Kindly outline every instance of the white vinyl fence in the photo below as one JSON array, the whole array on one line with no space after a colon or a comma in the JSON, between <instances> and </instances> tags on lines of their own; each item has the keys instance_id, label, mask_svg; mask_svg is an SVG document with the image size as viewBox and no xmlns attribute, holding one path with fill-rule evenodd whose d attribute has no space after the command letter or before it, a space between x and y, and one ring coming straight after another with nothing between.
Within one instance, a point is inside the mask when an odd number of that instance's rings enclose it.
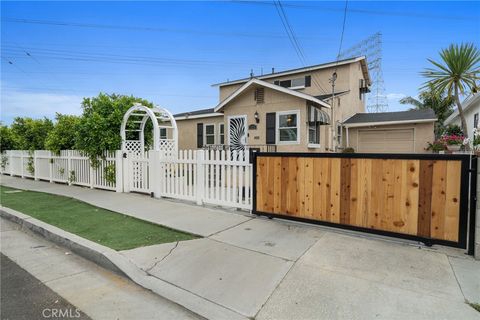
<instances>
[{"instance_id":1,"label":"white vinyl fence","mask_svg":"<svg viewBox=\"0 0 480 320\"><path fill-rule=\"evenodd\" d=\"M248 151L225 151L181 150L176 158L160 155L160 173L161 187L159 191L161 196L195 201L199 204L205 203L247 209L252 209L252 165L250 164Z\"/></svg>"},{"instance_id":2,"label":"white vinyl fence","mask_svg":"<svg viewBox=\"0 0 480 320\"><path fill-rule=\"evenodd\" d=\"M79 151L71 150L64 150L57 155L49 151L39 150L33 152L16 150L12 150L2 153L1 173L15 176L26 177L53 182L57 182L122 192L138 192L150 194L156 197L165 197L193 201L200 205L203 203L252 210L252 166L250 162L248 151L225 151L183 150L174 155L160 151L151 151L143 153L122 153L121 151L105 152L97 166L92 166L90 159Z\"/></svg>"},{"instance_id":3,"label":"white vinyl fence","mask_svg":"<svg viewBox=\"0 0 480 320\"><path fill-rule=\"evenodd\" d=\"M120 191L122 190L121 168L118 170L117 162L121 164L121 152L105 152L102 158L99 157L97 166L92 166L89 157L76 150L63 150L58 154L45 150L28 151L22 150L9 150L2 153L0 170L2 174L8 174L12 176L16 176L32 178L36 180L43 180L54 182L68 183L70 185L78 185L101 189Z\"/></svg>"}]
</instances>

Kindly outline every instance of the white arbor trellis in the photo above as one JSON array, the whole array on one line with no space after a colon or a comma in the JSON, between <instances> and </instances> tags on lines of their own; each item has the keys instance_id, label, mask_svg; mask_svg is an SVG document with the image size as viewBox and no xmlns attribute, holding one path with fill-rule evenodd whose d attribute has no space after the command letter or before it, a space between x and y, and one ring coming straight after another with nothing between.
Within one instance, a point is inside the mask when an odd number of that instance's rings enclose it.
<instances>
[{"instance_id":1,"label":"white arbor trellis","mask_svg":"<svg viewBox=\"0 0 480 320\"><path fill-rule=\"evenodd\" d=\"M167 110L157 106L153 108L149 108L140 104L136 104L128 109L124 116L121 127L122 151L140 155L145 152L145 136L144 132L148 119L152 120L153 128L153 143L152 150L159 151L164 151L173 154L177 154L178 148L178 131L176 122L172 114ZM127 140L127 132L137 132L137 139L131 139ZM127 123L132 124L127 127Z\"/></svg>"}]
</instances>

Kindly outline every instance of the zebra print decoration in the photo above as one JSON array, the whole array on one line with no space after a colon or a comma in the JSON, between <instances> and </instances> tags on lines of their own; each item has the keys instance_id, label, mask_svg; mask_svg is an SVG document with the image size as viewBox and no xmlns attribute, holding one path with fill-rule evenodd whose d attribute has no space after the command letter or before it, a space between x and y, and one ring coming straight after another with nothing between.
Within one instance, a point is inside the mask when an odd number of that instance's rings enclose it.
<instances>
[{"instance_id":1,"label":"zebra print decoration","mask_svg":"<svg viewBox=\"0 0 480 320\"><path fill-rule=\"evenodd\" d=\"M229 118L229 142L231 150L244 150L246 142L246 136L245 119L246 118L242 117Z\"/></svg>"}]
</instances>

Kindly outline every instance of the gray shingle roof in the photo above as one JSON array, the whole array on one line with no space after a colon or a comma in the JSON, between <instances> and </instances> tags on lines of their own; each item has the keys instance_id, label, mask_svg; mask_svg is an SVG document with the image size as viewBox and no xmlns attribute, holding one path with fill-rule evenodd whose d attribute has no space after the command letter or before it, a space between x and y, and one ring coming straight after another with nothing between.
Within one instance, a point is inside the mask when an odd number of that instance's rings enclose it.
<instances>
[{"instance_id":1,"label":"gray shingle roof","mask_svg":"<svg viewBox=\"0 0 480 320\"><path fill-rule=\"evenodd\" d=\"M420 120L435 119L437 118L435 114L432 109L425 109L423 110L413 110L397 112L370 113L358 113L354 115L345 121L344 120L344 124L363 123L381 122L398 121L411 121Z\"/></svg>"},{"instance_id":2,"label":"gray shingle roof","mask_svg":"<svg viewBox=\"0 0 480 320\"><path fill-rule=\"evenodd\" d=\"M214 113L214 108L206 108L208 109L204 109L192 111L175 114L172 116L177 117L190 116L207 114L212 113Z\"/></svg>"}]
</instances>

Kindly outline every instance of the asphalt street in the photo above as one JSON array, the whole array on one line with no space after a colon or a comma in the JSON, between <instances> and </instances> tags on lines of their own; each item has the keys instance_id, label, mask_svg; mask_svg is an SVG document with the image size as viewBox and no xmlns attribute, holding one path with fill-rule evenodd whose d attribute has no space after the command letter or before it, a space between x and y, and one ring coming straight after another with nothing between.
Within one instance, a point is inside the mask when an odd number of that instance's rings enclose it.
<instances>
[{"instance_id":1,"label":"asphalt street","mask_svg":"<svg viewBox=\"0 0 480 320\"><path fill-rule=\"evenodd\" d=\"M10 259L4 255L0 253L1 267L0 271L1 277L1 302L0 315L2 320L14 320L57 319L90 319L88 316L53 291Z\"/></svg>"}]
</instances>

